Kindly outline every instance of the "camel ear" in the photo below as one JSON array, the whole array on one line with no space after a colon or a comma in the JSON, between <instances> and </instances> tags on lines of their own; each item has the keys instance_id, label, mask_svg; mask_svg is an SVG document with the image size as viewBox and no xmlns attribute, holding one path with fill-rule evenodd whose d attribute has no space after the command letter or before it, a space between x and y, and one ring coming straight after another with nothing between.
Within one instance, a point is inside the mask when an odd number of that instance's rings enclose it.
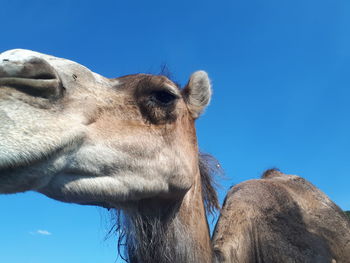
<instances>
[{"instance_id":1,"label":"camel ear","mask_svg":"<svg viewBox=\"0 0 350 263\"><path fill-rule=\"evenodd\" d=\"M204 71L197 71L191 75L190 79L183 91L183 95L186 102L188 106L188 108L194 119L197 119L204 110L209 103L211 98L212 93L210 81L206 72Z\"/></svg>"}]
</instances>

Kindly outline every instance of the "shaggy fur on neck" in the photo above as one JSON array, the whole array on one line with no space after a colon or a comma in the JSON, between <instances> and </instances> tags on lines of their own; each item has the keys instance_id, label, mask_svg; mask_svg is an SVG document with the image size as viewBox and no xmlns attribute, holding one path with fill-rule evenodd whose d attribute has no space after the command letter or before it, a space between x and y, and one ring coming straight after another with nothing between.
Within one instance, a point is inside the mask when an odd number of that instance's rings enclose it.
<instances>
[{"instance_id":1,"label":"shaggy fur on neck","mask_svg":"<svg viewBox=\"0 0 350 263\"><path fill-rule=\"evenodd\" d=\"M195 245L189 234L188 230L175 215L169 218L165 218L150 216L136 215L134 215L125 217L126 220L125 225L127 229L125 233L125 239L127 242L125 247L125 251L127 255L127 261L133 263L171 263L178 262L189 263L202 262L199 254L196 249Z\"/></svg>"},{"instance_id":2,"label":"shaggy fur on neck","mask_svg":"<svg viewBox=\"0 0 350 263\"><path fill-rule=\"evenodd\" d=\"M119 234L118 243L118 253L126 262L135 263L172 263L176 262L187 263L195 263L209 261L203 258L191 236L191 231L178 219L178 211L180 203L167 204L166 208L162 207L162 211L146 214L141 211L146 203L136 205L130 213L127 211L115 211L116 219L114 229ZM199 166L201 175L202 193L206 211L206 215L215 213L219 206L217 195L214 186L214 180L213 175L220 172L220 167L217 161L209 155L203 154L199 154Z\"/></svg>"}]
</instances>

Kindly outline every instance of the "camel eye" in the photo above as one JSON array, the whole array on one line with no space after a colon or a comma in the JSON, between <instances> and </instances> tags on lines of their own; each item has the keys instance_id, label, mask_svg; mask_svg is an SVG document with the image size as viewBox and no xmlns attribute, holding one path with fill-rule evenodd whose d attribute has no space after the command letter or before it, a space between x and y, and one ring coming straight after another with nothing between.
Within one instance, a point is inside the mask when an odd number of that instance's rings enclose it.
<instances>
[{"instance_id":1,"label":"camel eye","mask_svg":"<svg viewBox=\"0 0 350 263\"><path fill-rule=\"evenodd\" d=\"M155 102L161 105L165 106L169 105L174 102L177 98L177 96L167 91L154 91L151 95L151 99Z\"/></svg>"}]
</instances>

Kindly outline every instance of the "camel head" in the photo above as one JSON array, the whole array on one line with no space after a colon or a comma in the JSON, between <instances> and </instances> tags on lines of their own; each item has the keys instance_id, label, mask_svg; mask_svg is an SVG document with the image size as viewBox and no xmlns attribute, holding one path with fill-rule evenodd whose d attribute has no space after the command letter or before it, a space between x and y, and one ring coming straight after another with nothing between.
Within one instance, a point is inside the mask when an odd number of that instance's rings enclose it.
<instances>
[{"instance_id":1,"label":"camel head","mask_svg":"<svg viewBox=\"0 0 350 263\"><path fill-rule=\"evenodd\" d=\"M179 89L174 83L164 76L142 74L130 75L114 79L109 79L94 73L85 67L72 61L27 50L16 49L1 53L0 58L0 193L14 193L33 190L60 201L109 207L120 207L131 202L156 197L167 199L182 197L192 186L198 173L198 153L194 123L209 102L211 94L210 82L206 73L202 71L195 72L184 89Z\"/></svg>"}]
</instances>

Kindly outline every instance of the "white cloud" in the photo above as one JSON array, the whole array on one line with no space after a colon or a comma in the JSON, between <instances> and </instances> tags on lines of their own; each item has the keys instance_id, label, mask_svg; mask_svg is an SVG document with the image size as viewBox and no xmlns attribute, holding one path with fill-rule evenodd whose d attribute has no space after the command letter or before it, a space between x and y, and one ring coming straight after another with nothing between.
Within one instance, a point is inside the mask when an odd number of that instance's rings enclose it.
<instances>
[{"instance_id":1,"label":"white cloud","mask_svg":"<svg viewBox=\"0 0 350 263\"><path fill-rule=\"evenodd\" d=\"M33 232L29 232L29 234L34 235L38 235L36 234L43 235L47 235L45 236L50 235L52 235L52 233L46 230L39 230L41 229L37 230Z\"/></svg>"},{"instance_id":2,"label":"white cloud","mask_svg":"<svg viewBox=\"0 0 350 263\"><path fill-rule=\"evenodd\" d=\"M50 231L44 230L37 230L37 233L43 235L50 235L53 233L48 232Z\"/></svg>"}]
</instances>

